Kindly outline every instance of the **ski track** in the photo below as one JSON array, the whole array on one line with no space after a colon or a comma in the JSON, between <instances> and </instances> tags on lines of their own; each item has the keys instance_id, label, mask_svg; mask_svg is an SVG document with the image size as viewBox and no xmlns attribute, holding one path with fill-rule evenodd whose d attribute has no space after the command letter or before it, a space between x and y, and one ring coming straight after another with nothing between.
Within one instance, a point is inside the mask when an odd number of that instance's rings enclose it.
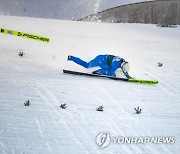
<instances>
[{"instance_id":1,"label":"ski track","mask_svg":"<svg viewBox=\"0 0 180 154\"><path fill-rule=\"evenodd\" d=\"M41 85L42 84L38 84L42 89L39 93L42 98L50 105L51 105L52 109L53 107L56 112L55 113L56 117L57 116L62 120L63 120L66 125L66 126L69 131L70 132L71 132L73 136L70 137L73 138L76 142L77 143L81 145L79 146L82 146L84 151L86 151L85 149L87 148L83 147L83 146L77 138L73 131L71 130L71 126L66 122L67 120L68 119L64 120L63 117L65 117L61 115L58 110L59 108L59 103L56 97L54 96L53 95L46 87ZM72 118L68 118L69 121L69 119L72 120Z\"/></svg>"},{"instance_id":2,"label":"ski track","mask_svg":"<svg viewBox=\"0 0 180 154\"><path fill-rule=\"evenodd\" d=\"M123 120L127 118L127 119L132 121L134 123L138 123L139 125L139 120L136 120L138 119L132 117L129 113L122 109L121 108L121 103L120 105L119 101L115 100L112 95L109 95L109 94L106 90L102 84L103 83L98 84L91 81L90 84L91 86L88 86L89 91L90 91L95 94L92 96L98 97L100 101L100 102L104 102L104 98L102 97L106 96L106 101L107 99L110 103L111 105L108 106L110 109L112 104L113 107L114 103L116 106L123 115ZM106 120L106 122L103 122L109 124L110 122L112 127L110 128L111 132L117 132L121 135L125 133L120 131L119 130L116 124L117 123L112 122L110 118L107 115ZM145 133L140 133L140 136L153 136L152 132L151 134L149 129L148 131L145 127L141 126L140 125L142 132L147 132ZM128 125L127 127L130 132L131 132L131 136L136 136L138 135L138 131L131 126ZM156 153L157 149L158 148L153 147L153 145L148 145L146 148L148 149L149 153ZM143 148L139 147L136 147L136 145L133 145L133 152L134 150L138 153L143 153ZM114 112L112 113L116 114L112 117L116 117L117 122L118 121L121 121L122 119L114 109ZM103 94L96 94L97 92L92 89L90 89L94 86L96 86L96 90ZM162 147L167 153L171 153L171 151L166 148ZM129 147L124 147L125 150L128 154L128 151L130 151ZM85 82L83 82L84 84L85 86ZM96 97L95 99L97 100ZM119 85L121 85L120 83Z\"/></svg>"},{"instance_id":3,"label":"ski track","mask_svg":"<svg viewBox=\"0 0 180 154\"><path fill-rule=\"evenodd\" d=\"M154 136L151 132L142 126L138 129L145 133L141 133L134 128L128 124L124 123L124 121L125 119L129 121L134 124L140 124L139 120L123 108L120 101L113 97L105 87L108 86L122 86L123 88L127 88L127 84L122 82L116 83L113 81L106 79L99 83L99 79L88 78L84 77L69 76L62 74L56 74L59 76L59 80L55 78L58 83L54 83L53 79L44 80L41 76L47 71L42 71L43 74L39 74L41 78L37 79L30 77L26 76L27 81L21 81L27 86L35 92L30 92L30 97L27 93L29 92L24 92L19 88L24 98L29 97L36 101L36 97L40 99L41 105L47 104L49 109L54 115L58 121L61 121L60 125L64 125L67 133L69 132L70 138L73 139L74 143L78 144L79 150L89 154L90 150L93 153L102 153L97 151L96 145L88 147L83 146L89 144L93 145L95 141L95 136L99 133L98 129L102 131L108 131L116 135L121 134L119 135L128 134L121 129L117 123L123 123L127 131L131 133L131 136L143 135L147 136ZM47 136L49 135L44 132L48 129L47 125L47 121L42 120L45 118L35 116L34 120L37 126L37 130L44 143L44 146L48 149L49 153L54 152L54 147L57 151L59 150L63 153L69 152L62 147L62 143L60 143L58 138L54 139L52 146L52 139ZM129 145L131 146L122 145L121 147L125 153L132 153L129 151L136 151L136 153L144 153L144 146ZM84 124L89 125L88 120L92 124L91 116L98 118L94 122L100 126L94 128L90 125L89 129L83 126ZM150 153L156 153L159 147L157 148L152 145L146 145L146 150ZM105 111L100 113L94 110L98 105L102 105L105 107ZM79 96L72 99L68 96L76 92L81 93L81 100ZM66 110L60 110L59 104L66 102L68 106ZM68 78L73 78L74 84L70 84L66 78L63 80L64 75ZM15 82L17 77L14 73L14 78L12 81L17 88L18 86L18 82ZM89 114L84 114L84 109L86 113L86 108L91 108L90 113L93 113L93 115ZM107 153L115 153L114 146L110 148ZM115 117L115 121L110 118L106 112L110 112L112 117ZM22 63L18 63L14 68L19 68L23 64L23 60ZM171 153L167 148L162 147L164 152ZM86 96L89 95L90 99L87 103ZM77 104L82 104L82 106L79 110ZM85 139L90 139L94 138L93 142L89 140L85 141ZM76 87L80 87L78 91L72 87ZM12 153L16 153L16 150L12 151ZM26 71L31 74L30 70ZM32 102L32 106L34 106L34 102ZM75 128L79 128L77 132ZM83 105L84 102L88 105ZM19 71L21 69L15 69ZM76 120L82 120L80 122ZM103 124L103 130L101 128ZM3 145L1 142L1 148ZM62 85L63 81L65 84ZM55 124L58 125L58 122ZM130 87L132 86L130 83ZM36 105L40 106L40 104ZM87 133L92 132L89 134Z\"/></svg>"}]
</instances>

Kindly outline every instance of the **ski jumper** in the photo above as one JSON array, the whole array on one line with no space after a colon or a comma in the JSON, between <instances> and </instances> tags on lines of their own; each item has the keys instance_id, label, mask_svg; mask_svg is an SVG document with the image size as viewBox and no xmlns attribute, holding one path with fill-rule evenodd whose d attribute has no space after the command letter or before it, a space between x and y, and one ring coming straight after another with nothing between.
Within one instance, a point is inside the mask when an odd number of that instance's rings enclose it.
<instances>
[{"instance_id":1,"label":"ski jumper","mask_svg":"<svg viewBox=\"0 0 180 154\"><path fill-rule=\"evenodd\" d=\"M117 56L111 55L98 55L98 56L94 58L94 59L89 62L86 62L77 57L71 56L70 57L68 60L72 61L86 68L90 68L98 66L102 68L100 69L99 69L95 71L94 72L94 73L98 73L103 75L114 76L115 78L115 71L119 68L121 68L121 64L126 61L122 58ZM129 72L123 72L124 74L127 78L131 78L128 73Z\"/></svg>"}]
</instances>

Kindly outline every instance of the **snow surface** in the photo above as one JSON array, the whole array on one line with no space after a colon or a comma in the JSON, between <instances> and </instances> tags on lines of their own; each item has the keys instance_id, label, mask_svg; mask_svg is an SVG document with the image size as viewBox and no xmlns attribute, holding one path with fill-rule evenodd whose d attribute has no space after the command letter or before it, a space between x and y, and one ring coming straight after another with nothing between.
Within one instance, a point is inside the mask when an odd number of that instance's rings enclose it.
<instances>
[{"instance_id":1,"label":"snow surface","mask_svg":"<svg viewBox=\"0 0 180 154\"><path fill-rule=\"evenodd\" d=\"M179 153L180 148L180 95L180 82L179 78L180 74L180 27L174 28L160 28L155 25L131 24L113 24L80 22L51 20L4 16L0 16L0 27L45 36L50 38L50 43L44 43L28 39L20 38L10 35L0 34L0 117L1 121L0 128L0 153L84 153L108 153L174 153ZM158 79L159 85L145 85L87 77L83 77L64 74L62 72L62 68L89 72L93 69L87 70L71 62L66 61L68 55L71 54L82 58L88 61L95 57L96 55L105 53L118 55L123 57L131 63L131 75L137 78L150 79ZM109 132L111 136L139 137L143 136L168 136L175 137L175 144L111 144L107 147L102 149L97 146L95 140L97 135L102 132ZM134 108L138 107L142 108L142 113L138 115L134 113ZM95 109L101 105L105 106L103 112L97 112ZM18 57L19 51L25 51L25 57ZM24 102L29 99L31 104L29 107L24 106ZM64 110L59 107L63 103L67 103L67 108ZM162 68L157 66L157 62L163 62Z\"/></svg>"}]
</instances>

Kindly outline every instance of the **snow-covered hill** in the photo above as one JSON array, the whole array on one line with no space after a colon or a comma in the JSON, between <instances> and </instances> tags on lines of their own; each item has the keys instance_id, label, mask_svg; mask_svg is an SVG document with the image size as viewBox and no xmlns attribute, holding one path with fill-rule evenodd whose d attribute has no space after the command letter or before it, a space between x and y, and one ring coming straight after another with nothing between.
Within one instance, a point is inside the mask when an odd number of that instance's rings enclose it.
<instances>
[{"instance_id":1,"label":"snow-covered hill","mask_svg":"<svg viewBox=\"0 0 180 154\"><path fill-rule=\"evenodd\" d=\"M180 117L180 98L179 94L180 90L180 83L179 79L180 73L180 27L174 28L160 28L155 25L129 24L115 24L93 23L39 19L1 16L0 28L4 28L26 32L50 38L50 43L45 43L17 37L10 35L0 34L0 117L1 121L0 130L0 153L109 153L178 153L180 145L179 143ZM137 78L156 79L159 81L159 85L144 85L100 79L67 75L62 73L62 68L91 72L92 70L87 70L71 62L66 61L68 54L79 56L87 61L92 59L96 55L105 53L118 55L123 57L131 63L131 75ZM108 147L103 149L99 148L95 141L97 135L102 132L108 132L110 136L139 137L175 137L175 144L154 144L150 143L142 144L113 144L113 140ZM134 108L138 107L142 108L142 113L138 115L134 113ZM97 112L95 109L101 105L105 106L103 112ZM25 51L25 57L18 57L19 51ZM31 105L28 107L23 105L26 100L30 100ZM67 108L64 110L59 107L63 103L67 103ZM162 67L157 66L158 62L164 63Z\"/></svg>"}]
</instances>

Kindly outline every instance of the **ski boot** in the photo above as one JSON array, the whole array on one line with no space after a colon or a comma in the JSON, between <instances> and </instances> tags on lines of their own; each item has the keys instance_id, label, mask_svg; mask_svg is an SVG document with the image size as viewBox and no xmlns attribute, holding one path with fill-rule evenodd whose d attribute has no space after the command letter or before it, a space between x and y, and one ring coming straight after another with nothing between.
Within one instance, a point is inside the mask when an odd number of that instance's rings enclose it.
<instances>
[{"instance_id":1,"label":"ski boot","mask_svg":"<svg viewBox=\"0 0 180 154\"><path fill-rule=\"evenodd\" d=\"M67 60L70 61L72 56L70 55L69 54Z\"/></svg>"}]
</instances>

